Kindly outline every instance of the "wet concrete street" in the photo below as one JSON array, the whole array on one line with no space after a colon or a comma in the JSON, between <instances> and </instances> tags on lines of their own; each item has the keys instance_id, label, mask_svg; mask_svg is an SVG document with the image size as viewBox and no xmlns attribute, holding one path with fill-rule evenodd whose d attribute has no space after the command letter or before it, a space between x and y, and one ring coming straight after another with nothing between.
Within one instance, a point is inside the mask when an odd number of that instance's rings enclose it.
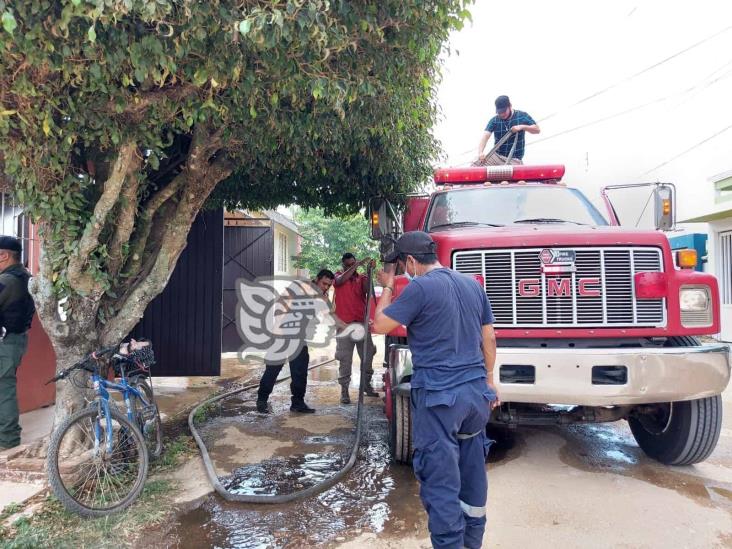
<instances>
[{"instance_id":1,"label":"wet concrete street","mask_svg":"<svg viewBox=\"0 0 732 549\"><path fill-rule=\"evenodd\" d=\"M484 547L732 547L732 391L725 393L726 417L718 448L707 462L693 467L669 468L649 460L638 448L625 423L492 431L496 440L489 464L489 515ZM261 506L227 503L217 496L208 496L199 507L179 515L165 538L165 545L178 548L355 547L399 548L430 547L425 515L418 498L418 486L410 469L389 463L387 426L379 398L366 399L364 433L357 464L345 481L314 498L285 505ZM286 382L277 386L272 399L275 414L264 417L254 411L254 396L249 394L228 399L201 430L219 474L228 489L241 493L282 493L307 487L331 474L344 463L352 443L355 406L340 406L334 363L311 372L307 399L319 411L314 417L289 413L289 389ZM380 359L376 359L375 370L380 372Z\"/></svg>"}]
</instances>

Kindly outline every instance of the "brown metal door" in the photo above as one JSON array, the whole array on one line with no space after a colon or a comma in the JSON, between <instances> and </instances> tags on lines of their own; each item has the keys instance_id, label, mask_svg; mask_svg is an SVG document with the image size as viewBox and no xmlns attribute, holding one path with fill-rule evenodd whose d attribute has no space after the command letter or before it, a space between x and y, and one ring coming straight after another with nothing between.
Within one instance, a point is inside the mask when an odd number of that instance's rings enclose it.
<instances>
[{"instance_id":1,"label":"brown metal door","mask_svg":"<svg viewBox=\"0 0 732 549\"><path fill-rule=\"evenodd\" d=\"M222 339L222 352L238 352L243 343L236 326L236 310L238 301L236 286L236 280L243 278L251 280L261 276L273 276L274 234L272 222L268 219L227 219L224 233L223 302Z\"/></svg>"}]
</instances>

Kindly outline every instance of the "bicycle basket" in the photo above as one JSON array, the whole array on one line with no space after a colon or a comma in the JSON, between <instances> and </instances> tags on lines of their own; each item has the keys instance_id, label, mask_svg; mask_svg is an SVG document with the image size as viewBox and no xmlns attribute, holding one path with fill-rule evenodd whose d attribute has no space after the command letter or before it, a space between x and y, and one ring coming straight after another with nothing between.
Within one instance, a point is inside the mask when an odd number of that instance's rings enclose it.
<instances>
[{"instance_id":1,"label":"bicycle basket","mask_svg":"<svg viewBox=\"0 0 732 549\"><path fill-rule=\"evenodd\" d=\"M141 376L150 377L151 369L155 362L154 353L151 345L146 345L133 351L128 351L127 344L122 344L120 355L113 361L115 374L119 378L123 366L125 368L127 376Z\"/></svg>"},{"instance_id":2,"label":"bicycle basket","mask_svg":"<svg viewBox=\"0 0 732 549\"><path fill-rule=\"evenodd\" d=\"M137 366L130 373L130 375L143 375L150 376L151 369L155 362L154 354L151 344L129 353L128 358Z\"/></svg>"}]
</instances>

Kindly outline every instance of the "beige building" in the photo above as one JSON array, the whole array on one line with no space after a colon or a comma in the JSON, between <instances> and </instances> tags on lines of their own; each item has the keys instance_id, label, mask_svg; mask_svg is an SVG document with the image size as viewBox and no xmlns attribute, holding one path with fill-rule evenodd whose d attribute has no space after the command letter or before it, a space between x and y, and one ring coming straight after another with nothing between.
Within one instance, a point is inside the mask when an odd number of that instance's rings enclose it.
<instances>
[{"instance_id":1,"label":"beige building","mask_svg":"<svg viewBox=\"0 0 732 549\"><path fill-rule=\"evenodd\" d=\"M715 275L719 282L721 306L721 330L720 338L726 341L732 341L732 170L710 177L706 186L698 191L703 195L705 204L702 210L682 222L707 222L709 227L708 254L708 262L705 270Z\"/></svg>"}]
</instances>

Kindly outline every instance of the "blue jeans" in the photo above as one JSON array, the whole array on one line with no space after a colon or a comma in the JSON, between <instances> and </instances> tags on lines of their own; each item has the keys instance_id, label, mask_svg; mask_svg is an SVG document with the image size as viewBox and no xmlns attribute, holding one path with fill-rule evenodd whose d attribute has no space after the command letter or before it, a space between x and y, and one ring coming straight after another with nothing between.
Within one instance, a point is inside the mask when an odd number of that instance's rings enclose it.
<instances>
[{"instance_id":1,"label":"blue jeans","mask_svg":"<svg viewBox=\"0 0 732 549\"><path fill-rule=\"evenodd\" d=\"M411 395L414 452L413 467L420 484L420 497L429 517L429 527L433 547L440 549L480 548L486 523L487 477L485 462L491 442L486 436L485 429L490 416L490 404L497 396L487 385L485 379L476 379L449 389L436 391L413 387Z\"/></svg>"}]
</instances>

